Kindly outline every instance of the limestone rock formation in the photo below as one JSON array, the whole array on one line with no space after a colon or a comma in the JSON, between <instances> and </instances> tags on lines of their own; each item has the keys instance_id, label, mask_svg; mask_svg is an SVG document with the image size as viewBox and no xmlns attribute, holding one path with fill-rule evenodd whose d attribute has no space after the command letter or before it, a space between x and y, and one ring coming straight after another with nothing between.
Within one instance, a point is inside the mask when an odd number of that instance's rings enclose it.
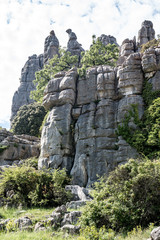
<instances>
[{"instance_id":1,"label":"limestone rock formation","mask_svg":"<svg viewBox=\"0 0 160 240\"><path fill-rule=\"evenodd\" d=\"M23 68L22 68L20 81L20 85L18 89L14 94L12 101L11 116L11 122L21 106L29 104L33 102L33 101L30 97L30 92L34 90L35 90L35 85L34 87L33 81L35 78L35 72L40 70L43 66L43 56L42 54L38 56L34 54L30 57L28 59Z\"/></svg>"},{"instance_id":2,"label":"limestone rock formation","mask_svg":"<svg viewBox=\"0 0 160 240\"><path fill-rule=\"evenodd\" d=\"M49 59L53 58L54 55L58 54L59 42L55 34L54 30L53 29L50 33L50 35L45 39L44 50L44 64L46 64Z\"/></svg>"},{"instance_id":3,"label":"limestone rock formation","mask_svg":"<svg viewBox=\"0 0 160 240\"><path fill-rule=\"evenodd\" d=\"M114 44L118 46L116 39L116 38L110 35L107 35L103 34L99 37L98 38L104 45L108 45L110 42L110 44Z\"/></svg>"},{"instance_id":4,"label":"limestone rock formation","mask_svg":"<svg viewBox=\"0 0 160 240\"><path fill-rule=\"evenodd\" d=\"M147 43L149 41L154 39L155 37L155 32L153 28L153 23L150 21L145 20L142 24L141 28L138 33L138 41L140 45Z\"/></svg>"},{"instance_id":5,"label":"limestone rock formation","mask_svg":"<svg viewBox=\"0 0 160 240\"><path fill-rule=\"evenodd\" d=\"M36 156L37 158L39 155L39 139L36 137L25 135L14 135L10 132L4 129L0 130L0 166L11 165L15 164L13 163L18 163L20 160L25 159Z\"/></svg>"},{"instance_id":6,"label":"limestone rock formation","mask_svg":"<svg viewBox=\"0 0 160 240\"><path fill-rule=\"evenodd\" d=\"M90 186L97 179L97 175L107 174L118 165L126 162L129 158L138 156L136 150L129 146L121 136L117 138L116 131L118 124L122 123L125 114L130 108L131 104L136 104L138 107L138 112L140 119L144 111L144 105L142 95L144 77L148 79L152 84L154 90L159 89L160 85L159 80L160 61L159 48L153 48L148 50L143 54L138 52L138 46L134 37L134 40L125 39L122 44L120 52L120 56L116 68L108 66L101 66L91 67L87 72L85 77L78 77L76 68L72 69L68 72L64 72L59 74L49 82L45 90L44 105L46 108L51 110L43 130L41 141L41 153L39 161L39 167L49 167L53 168L62 167L66 167L68 171L73 176L73 183L82 186ZM143 28L139 32L140 43L150 40L154 37L153 25L149 21L145 21L142 25ZM136 125L131 120L129 124L134 129L136 129ZM101 35L101 41L110 41L103 35ZM73 36L73 40L76 41L76 37L74 33L70 32ZM116 40L111 38L114 42Z\"/></svg>"},{"instance_id":7,"label":"limestone rock formation","mask_svg":"<svg viewBox=\"0 0 160 240\"><path fill-rule=\"evenodd\" d=\"M78 43L76 34L74 32L73 33L71 29L67 29L66 32L68 33L69 37L69 39L67 45L67 51L71 52L72 55L77 55L79 58L79 62L81 57L81 52L84 51L84 50L81 45L81 44Z\"/></svg>"},{"instance_id":8,"label":"limestone rock formation","mask_svg":"<svg viewBox=\"0 0 160 240\"><path fill-rule=\"evenodd\" d=\"M21 106L30 104L30 103L34 102L34 100L30 98L30 95L31 91L35 90L35 84L34 86L33 81L35 78L35 73L43 68L44 64L46 64L48 60L52 58L55 54L58 54L59 42L53 30L52 29L49 36L45 39L44 48L44 54L42 54L38 56L35 54L29 57L23 68L22 68L20 81L20 85L18 89L14 94L12 101L11 114L11 123L13 119L15 115L16 117L17 112Z\"/></svg>"},{"instance_id":9,"label":"limestone rock formation","mask_svg":"<svg viewBox=\"0 0 160 240\"><path fill-rule=\"evenodd\" d=\"M85 78L81 78L77 79L77 74L76 69L72 69L68 72L51 80L45 90L44 107L52 109L50 113L43 129L41 141L41 154L39 164L40 168L44 166L53 168L62 167L66 167L73 177L73 183L82 186L91 185L97 178L97 174L101 175L107 173L120 163L125 161L130 156L136 154L136 151L129 146L124 140L117 141L117 137L115 131L118 123L122 121L121 111L125 112L131 103L140 103L140 116L143 108L143 102L139 94L142 88L141 72L137 72L137 81L134 85L135 89L131 90L127 84L118 85L122 95L119 101L116 100L116 73L113 67L107 66L100 66L89 69ZM133 78L132 74L138 70L130 69L129 76ZM133 60L137 61L137 55L133 55ZM126 69L130 63L130 59L126 64ZM125 98L128 92L130 98ZM133 84L131 79L130 85Z\"/></svg>"}]
</instances>

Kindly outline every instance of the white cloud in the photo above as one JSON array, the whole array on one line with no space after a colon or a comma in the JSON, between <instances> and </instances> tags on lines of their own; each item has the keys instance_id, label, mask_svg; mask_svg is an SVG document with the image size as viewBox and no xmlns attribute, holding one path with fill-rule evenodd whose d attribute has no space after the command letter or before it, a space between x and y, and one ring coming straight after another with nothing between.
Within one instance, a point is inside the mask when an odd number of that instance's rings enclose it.
<instances>
[{"instance_id":1,"label":"white cloud","mask_svg":"<svg viewBox=\"0 0 160 240\"><path fill-rule=\"evenodd\" d=\"M112 35L116 37L119 44L126 38L133 38L137 34L142 22L145 20L150 20L153 22L157 35L159 32L159 21L160 11L159 0L118 0L65 0L8 0L4 1L0 0L0 28L1 32L0 43L1 48L0 57L0 125L9 120L10 115L12 98L19 85L19 80L22 68L30 55L43 53L44 41L51 29L54 29L61 46L66 46L68 39L66 29L70 28L77 34L78 40L86 50L92 42L92 35L95 34L98 36L103 33L108 35Z\"/></svg>"}]
</instances>

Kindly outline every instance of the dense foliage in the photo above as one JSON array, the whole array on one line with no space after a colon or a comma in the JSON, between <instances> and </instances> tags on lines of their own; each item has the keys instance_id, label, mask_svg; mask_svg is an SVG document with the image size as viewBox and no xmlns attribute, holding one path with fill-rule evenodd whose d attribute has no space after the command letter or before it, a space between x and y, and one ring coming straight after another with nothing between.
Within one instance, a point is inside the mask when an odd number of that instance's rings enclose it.
<instances>
[{"instance_id":1,"label":"dense foliage","mask_svg":"<svg viewBox=\"0 0 160 240\"><path fill-rule=\"evenodd\" d=\"M138 112L138 106L136 105L131 105L129 111L125 115L122 124L118 126L118 129L117 134L123 136L124 139L132 146L137 149L138 152L142 154L152 158L159 157L160 155L160 134L159 130L160 126L160 92L159 90L155 91L152 90L152 84L150 83L146 80L143 91L143 97L145 104L145 110L142 119L139 119ZM134 123L134 125L129 123Z\"/></svg>"},{"instance_id":2,"label":"dense foliage","mask_svg":"<svg viewBox=\"0 0 160 240\"><path fill-rule=\"evenodd\" d=\"M39 136L39 130L44 118L46 114L46 111L43 106L37 103L33 103L31 104L22 106L20 108L12 122L12 129L13 133L18 134L26 134L34 136Z\"/></svg>"},{"instance_id":3,"label":"dense foliage","mask_svg":"<svg viewBox=\"0 0 160 240\"><path fill-rule=\"evenodd\" d=\"M39 71L35 73L36 78L34 81L35 87L36 85L36 90L32 91L31 94L31 98L36 101L42 103L44 90L48 82L53 78L55 74L61 71L66 71L70 69L74 66L78 64L78 56L72 56L70 52L65 50L61 48L59 50L59 55L55 55L52 59L49 60L42 70Z\"/></svg>"},{"instance_id":4,"label":"dense foliage","mask_svg":"<svg viewBox=\"0 0 160 240\"><path fill-rule=\"evenodd\" d=\"M151 40L147 42L147 43L142 45L141 47L141 51L142 53L146 51L145 50L149 49L151 47L157 47L159 45L160 41L160 39L158 35L158 40L156 39Z\"/></svg>"},{"instance_id":5,"label":"dense foliage","mask_svg":"<svg viewBox=\"0 0 160 240\"><path fill-rule=\"evenodd\" d=\"M137 226L141 225L142 227L146 227L149 223L154 222L159 223L160 219L160 200L159 202L160 194L160 163L157 159L157 161L145 160L137 161L139 160L131 160L124 165L117 167L110 175L107 179L101 178L99 182L95 183L95 189L92 194L94 196L94 200L88 203L83 212L81 219L81 223L84 229L87 226L94 226L100 229L103 225L107 228L111 228L116 231L123 230L127 231L132 229Z\"/></svg>"},{"instance_id":6,"label":"dense foliage","mask_svg":"<svg viewBox=\"0 0 160 240\"><path fill-rule=\"evenodd\" d=\"M82 52L81 67L79 70L80 75L85 75L86 70L90 67L95 66L102 65L106 65L115 66L116 61L117 61L119 55L119 51L118 47L114 44L112 44L104 45L99 39L94 36L93 37L93 41L91 46L89 50L85 52Z\"/></svg>"},{"instance_id":7,"label":"dense foliage","mask_svg":"<svg viewBox=\"0 0 160 240\"><path fill-rule=\"evenodd\" d=\"M44 171L39 171L32 167L24 165L20 167L7 168L1 175L0 190L0 195L7 204L8 201L11 206L18 206L21 204L24 206L48 206L52 207L66 203L69 199L69 194L65 190L65 185L69 183L69 178L68 178L65 170L54 170L54 172Z\"/></svg>"}]
</instances>

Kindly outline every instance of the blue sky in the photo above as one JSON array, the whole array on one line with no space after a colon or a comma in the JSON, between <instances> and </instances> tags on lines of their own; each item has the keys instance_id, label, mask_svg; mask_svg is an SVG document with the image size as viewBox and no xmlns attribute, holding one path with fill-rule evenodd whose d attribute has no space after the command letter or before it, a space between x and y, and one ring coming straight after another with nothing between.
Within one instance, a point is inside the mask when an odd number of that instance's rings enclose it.
<instances>
[{"instance_id":1,"label":"blue sky","mask_svg":"<svg viewBox=\"0 0 160 240\"><path fill-rule=\"evenodd\" d=\"M88 49L92 39L92 35L100 36L102 34L113 35L117 40L120 46L124 38L132 38L137 35L138 31L141 27L141 23L145 20L152 20L156 34L160 33L159 27L160 23L160 5L159 0L80 0L0 0L0 27L1 31L0 44L1 48L0 55L0 126L9 128L9 123L12 98L19 85L19 81L21 70L30 55L43 53L44 45L44 40L53 28L59 40L61 46L65 47L67 45L68 37L65 29L71 28L77 35L78 41L82 44L83 48Z\"/></svg>"}]
</instances>

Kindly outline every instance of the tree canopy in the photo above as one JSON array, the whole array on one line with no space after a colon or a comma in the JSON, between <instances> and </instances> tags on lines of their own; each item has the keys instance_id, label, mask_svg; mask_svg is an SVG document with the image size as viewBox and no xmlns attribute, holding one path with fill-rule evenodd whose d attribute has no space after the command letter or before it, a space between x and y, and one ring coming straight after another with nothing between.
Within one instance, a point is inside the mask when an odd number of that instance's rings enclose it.
<instances>
[{"instance_id":1,"label":"tree canopy","mask_svg":"<svg viewBox=\"0 0 160 240\"><path fill-rule=\"evenodd\" d=\"M90 67L95 66L102 65L107 64L105 65L115 66L115 64L118 58L119 54L119 49L117 45L113 44L104 45L99 39L98 37L97 40L95 35L91 38L93 38L92 44L90 48L90 49L85 52L82 52L81 67L79 70L80 75L85 75L86 70Z\"/></svg>"},{"instance_id":2,"label":"tree canopy","mask_svg":"<svg viewBox=\"0 0 160 240\"><path fill-rule=\"evenodd\" d=\"M37 102L42 103L44 90L48 82L53 78L55 74L61 71L66 71L78 64L78 56L71 56L71 53L61 48L59 48L59 55L55 55L52 59L51 58L45 66L44 64L44 68L35 74L36 78L34 81L35 87L36 85L36 90L32 91L31 94L31 98Z\"/></svg>"},{"instance_id":3,"label":"tree canopy","mask_svg":"<svg viewBox=\"0 0 160 240\"><path fill-rule=\"evenodd\" d=\"M46 109L45 111L44 107L37 103L33 103L31 104L22 106L20 108L12 122L12 129L13 133L18 134L27 134L33 136L39 136L39 130L44 118L46 114Z\"/></svg>"}]
</instances>

